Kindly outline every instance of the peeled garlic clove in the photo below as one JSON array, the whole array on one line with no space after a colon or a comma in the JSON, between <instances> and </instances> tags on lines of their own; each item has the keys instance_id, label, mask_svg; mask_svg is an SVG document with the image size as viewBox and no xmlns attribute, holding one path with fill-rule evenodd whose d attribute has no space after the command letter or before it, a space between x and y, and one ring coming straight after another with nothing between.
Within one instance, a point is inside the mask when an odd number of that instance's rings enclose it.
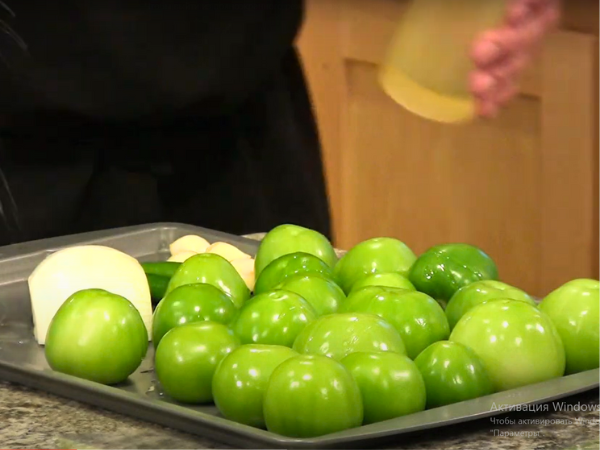
<instances>
[{"instance_id":1,"label":"peeled garlic clove","mask_svg":"<svg viewBox=\"0 0 600 450\"><path fill-rule=\"evenodd\" d=\"M171 243L170 247L170 251L171 255L176 255L180 253L185 252L204 253L210 244L207 240L197 235L187 235L178 239Z\"/></svg>"},{"instance_id":2,"label":"peeled garlic clove","mask_svg":"<svg viewBox=\"0 0 600 450\"><path fill-rule=\"evenodd\" d=\"M251 259L251 256L243 252L236 247L231 244L223 242L216 242L211 245L206 249L206 253L212 253L217 254L223 257L229 261L240 259Z\"/></svg>"},{"instance_id":3,"label":"peeled garlic clove","mask_svg":"<svg viewBox=\"0 0 600 450\"><path fill-rule=\"evenodd\" d=\"M255 282L255 260L252 258L242 258L231 261L231 263L238 272L250 290L253 291Z\"/></svg>"},{"instance_id":4,"label":"peeled garlic clove","mask_svg":"<svg viewBox=\"0 0 600 450\"><path fill-rule=\"evenodd\" d=\"M183 251L171 256L167 261L172 262L178 262L182 263L189 258L198 254L198 253L190 251Z\"/></svg>"}]
</instances>

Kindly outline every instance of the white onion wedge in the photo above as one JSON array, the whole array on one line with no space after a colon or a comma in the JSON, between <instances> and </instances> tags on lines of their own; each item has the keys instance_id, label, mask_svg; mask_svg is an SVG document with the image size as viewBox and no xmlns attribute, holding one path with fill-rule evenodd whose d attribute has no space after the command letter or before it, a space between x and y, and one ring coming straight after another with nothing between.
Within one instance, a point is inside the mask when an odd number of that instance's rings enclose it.
<instances>
[{"instance_id":1,"label":"white onion wedge","mask_svg":"<svg viewBox=\"0 0 600 450\"><path fill-rule=\"evenodd\" d=\"M148 331L149 340L152 334L152 306L149 285L141 264L134 257L115 249L99 245L83 245L62 249L52 254L42 261L29 276L28 281L34 326L34 336L39 345L44 345L48 328L56 312L71 295L78 291L88 289L102 289L121 296L130 301L139 311Z\"/></svg>"}]
</instances>

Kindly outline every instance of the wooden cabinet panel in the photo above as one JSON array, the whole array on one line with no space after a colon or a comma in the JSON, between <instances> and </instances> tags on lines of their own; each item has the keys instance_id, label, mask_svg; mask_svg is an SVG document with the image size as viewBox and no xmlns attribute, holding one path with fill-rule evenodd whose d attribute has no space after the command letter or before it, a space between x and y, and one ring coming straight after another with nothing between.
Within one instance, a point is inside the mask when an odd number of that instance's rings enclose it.
<instances>
[{"instance_id":1,"label":"wooden cabinet panel","mask_svg":"<svg viewBox=\"0 0 600 450\"><path fill-rule=\"evenodd\" d=\"M510 114L503 115L498 121L466 127L444 127L418 118L400 108L377 88L375 67L355 62L348 65L348 86L352 94L349 101L348 143L341 162L344 203L339 231L344 240L351 244L370 236L387 235L401 238L419 254L434 243L466 242L479 244L495 258L504 277L519 285L537 287L537 271L528 270L539 260L540 190L536 184L539 179L540 154L539 149L539 100L521 99L514 104Z\"/></svg>"},{"instance_id":2,"label":"wooden cabinet panel","mask_svg":"<svg viewBox=\"0 0 600 450\"><path fill-rule=\"evenodd\" d=\"M410 114L384 94L376 80L377 66L407 2L396 0L309 0L305 26L299 42L312 94L322 139L332 205L336 245L347 248L364 239L384 235L397 237L419 252L434 244L445 242L469 242L481 246L498 262L502 278L540 296L571 277L598 277L597 120L597 37L591 34L560 31L551 38L523 81L521 95L498 119L459 126L433 123Z\"/></svg>"},{"instance_id":3,"label":"wooden cabinet panel","mask_svg":"<svg viewBox=\"0 0 600 450\"><path fill-rule=\"evenodd\" d=\"M584 34L569 32L559 32L550 39L543 55L544 72L543 83L543 113L541 119L541 143L543 159L541 168L542 206L542 241L541 278L547 282L558 282L581 276L598 277L597 265L598 259L598 117L597 113L598 55L597 38Z\"/></svg>"}]
</instances>

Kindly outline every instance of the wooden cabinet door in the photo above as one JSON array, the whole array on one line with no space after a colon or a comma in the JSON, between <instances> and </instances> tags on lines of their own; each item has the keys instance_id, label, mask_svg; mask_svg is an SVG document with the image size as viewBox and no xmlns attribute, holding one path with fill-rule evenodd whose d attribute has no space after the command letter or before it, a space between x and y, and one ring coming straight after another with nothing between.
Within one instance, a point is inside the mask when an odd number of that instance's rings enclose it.
<instances>
[{"instance_id":1,"label":"wooden cabinet door","mask_svg":"<svg viewBox=\"0 0 600 450\"><path fill-rule=\"evenodd\" d=\"M594 108L597 103L597 37L588 34L559 31L548 41L539 59L523 81L521 94L497 119L460 126L436 124L412 115L386 96L376 82L377 67L407 2L397 0L308 0L305 26L299 42L320 128L332 205L336 246L347 248L366 238L385 235L401 239L418 253L435 244L450 242L467 242L480 246L497 261L502 279L538 296L574 277L597 277L598 242L597 113Z\"/></svg>"}]
</instances>

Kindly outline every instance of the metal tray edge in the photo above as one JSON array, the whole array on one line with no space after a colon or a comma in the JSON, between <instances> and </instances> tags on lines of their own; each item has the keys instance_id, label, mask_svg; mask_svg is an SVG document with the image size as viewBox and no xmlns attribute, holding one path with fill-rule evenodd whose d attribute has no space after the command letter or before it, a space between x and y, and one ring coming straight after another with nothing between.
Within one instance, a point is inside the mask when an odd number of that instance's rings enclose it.
<instances>
[{"instance_id":1,"label":"metal tray edge","mask_svg":"<svg viewBox=\"0 0 600 450\"><path fill-rule=\"evenodd\" d=\"M216 440L226 444L238 445L245 448L348 448L369 441L394 436L405 435L423 430L448 426L501 414L493 410L482 412L481 405L475 406L482 401L509 397L514 400L513 405L529 405L542 404L598 388L600 371L596 369L560 379L576 380L583 378L585 382L566 392L560 389L556 379L444 407L448 411L467 407L467 410L450 418L402 427L408 416L311 439L294 439L247 426L170 403L154 400L132 393L55 372L35 371L0 361L0 379L37 389L60 397L67 398L157 424ZM4 260L8 258L65 246L91 242L101 239L157 230L173 229L201 234L206 233L229 242L246 243L254 248L258 248L258 241L192 225L173 222L165 222L118 228L26 242L0 248L0 259ZM547 395L531 400L532 393L543 386L550 390ZM410 415L416 420L436 409ZM469 404L480 412L469 414Z\"/></svg>"}]
</instances>

